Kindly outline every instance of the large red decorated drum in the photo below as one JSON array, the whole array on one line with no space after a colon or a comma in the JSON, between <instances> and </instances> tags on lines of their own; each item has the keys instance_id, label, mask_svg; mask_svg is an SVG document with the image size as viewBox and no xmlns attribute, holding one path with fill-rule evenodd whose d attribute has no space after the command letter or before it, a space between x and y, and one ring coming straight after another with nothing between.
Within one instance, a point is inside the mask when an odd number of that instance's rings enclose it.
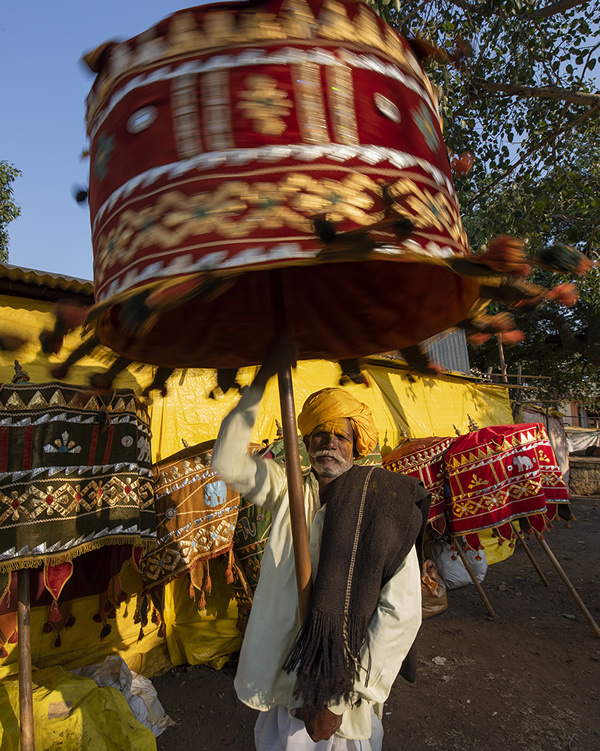
<instances>
[{"instance_id":1,"label":"large red decorated drum","mask_svg":"<svg viewBox=\"0 0 600 751\"><path fill-rule=\"evenodd\" d=\"M128 42L107 44L85 59L98 74L88 99L87 119L91 146L90 200L96 301L104 306L96 328L102 342L124 356L165 366L233 367L261 361L266 342L259 334L271 312L268 271L280 267L288 323L302 357L348 358L407 347L464 319L478 295L478 285L447 268L446 259L468 254L440 124L437 95L407 42L363 3L328 0L268 0L260 5L241 3L202 6L178 12Z\"/></svg>"}]
</instances>

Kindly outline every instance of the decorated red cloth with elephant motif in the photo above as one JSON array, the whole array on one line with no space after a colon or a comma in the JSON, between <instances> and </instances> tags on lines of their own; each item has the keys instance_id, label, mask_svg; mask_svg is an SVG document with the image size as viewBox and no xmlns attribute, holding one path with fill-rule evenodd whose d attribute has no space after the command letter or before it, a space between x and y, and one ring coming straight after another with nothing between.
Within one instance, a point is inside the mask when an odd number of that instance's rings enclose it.
<instances>
[{"instance_id":1,"label":"decorated red cloth with elephant motif","mask_svg":"<svg viewBox=\"0 0 600 751\"><path fill-rule=\"evenodd\" d=\"M431 493L431 502L428 520L434 529L441 534L446 530L445 512L444 471L444 456L454 441L456 437L429 437L407 441L383 458L383 465L386 469L412 476L421 481L426 489Z\"/></svg>"},{"instance_id":2,"label":"decorated red cloth with elephant motif","mask_svg":"<svg viewBox=\"0 0 600 751\"><path fill-rule=\"evenodd\" d=\"M513 536L509 521L526 516L530 524L541 533L547 528L547 521L557 517L559 504L569 504L568 492L545 429L540 423L521 424L489 427L458 437L449 448L444 458L446 477L446 520L451 535L465 535L468 546L477 548L479 544L478 531L495 527L501 537L509 539Z\"/></svg>"}]
</instances>

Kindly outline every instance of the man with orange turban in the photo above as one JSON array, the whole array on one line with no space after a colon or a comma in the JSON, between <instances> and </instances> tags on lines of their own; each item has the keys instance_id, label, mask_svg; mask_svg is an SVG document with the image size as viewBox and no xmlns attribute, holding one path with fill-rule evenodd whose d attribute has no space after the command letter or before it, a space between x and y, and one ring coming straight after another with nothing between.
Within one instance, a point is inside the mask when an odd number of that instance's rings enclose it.
<instances>
[{"instance_id":1,"label":"man with orange turban","mask_svg":"<svg viewBox=\"0 0 600 751\"><path fill-rule=\"evenodd\" d=\"M417 481L372 465L357 466L355 460L373 453L377 443L377 433L370 409L341 388L324 389L309 396L297 421L309 454L311 469L302 475L313 579L313 592L307 620L301 625L298 607L286 472L282 464L248 453L248 446L265 385L277 369L276 357L269 358L232 412L224 419L213 452L213 465L224 481L252 502L272 513L272 525L240 657L235 686L240 701L260 711L255 730L256 751L382 751L382 708L421 624L420 568L415 543L423 528L429 496Z\"/></svg>"}]
</instances>

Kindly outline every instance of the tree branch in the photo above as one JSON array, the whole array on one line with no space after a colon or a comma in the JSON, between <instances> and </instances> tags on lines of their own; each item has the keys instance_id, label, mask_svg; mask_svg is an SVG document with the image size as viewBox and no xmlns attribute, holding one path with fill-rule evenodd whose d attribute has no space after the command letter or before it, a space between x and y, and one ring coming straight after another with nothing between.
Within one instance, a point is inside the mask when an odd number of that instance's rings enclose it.
<instances>
[{"instance_id":1,"label":"tree branch","mask_svg":"<svg viewBox=\"0 0 600 751\"><path fill-rule=\"evenodd\" d=\"M566 350L580 354L590 363L594 365L600 365L600 349L596 346L591 346L580 340L576 337L567 322L559 314L544 311L545 317L553 323L557 330L559 335L562 347Z\"/></svg>"},{"instance_id":2,"label":"tree branch","mask_svg":"<svg viewBox=\"0 0 600 751\"><path fill-rule=\"evenodd\" d=\"M593 106L600 102L600 94L578 91L574 91L554 86L550 86L534 87L516 84L500 84L483 80L485 79L474 78L469 82L474 86L478 87L484 91L509 95L525 98L546 98Z\"/></svg>"},{"instance_id":3,"label":"tree branch","mask_svg":"<svg viewBox=\"0 0 600 751\"><path fill-rule=\"evenodd\" d=\"M549 17L563 12L578 5L587 4L588 0L560 0L557 2L530 12L524 20L535 20Z\"/></svg>"},{"instance_id":4,"label":"tree branch","mask_svg":"<svg viewBox=\"0 0 600 751\"><path fill-rule=\"evenodd\" d=\"M471 210L478 200L513 172L521 164L540 148L551 142L564 132L573 128L580 124L600 110L600 101L598 101L594 107L573 120L558 128L539 143L532 146L514 163L502 174L488 184L485 188L474 195L466 206L466 211Z\"/></svg>"}]
</instances>

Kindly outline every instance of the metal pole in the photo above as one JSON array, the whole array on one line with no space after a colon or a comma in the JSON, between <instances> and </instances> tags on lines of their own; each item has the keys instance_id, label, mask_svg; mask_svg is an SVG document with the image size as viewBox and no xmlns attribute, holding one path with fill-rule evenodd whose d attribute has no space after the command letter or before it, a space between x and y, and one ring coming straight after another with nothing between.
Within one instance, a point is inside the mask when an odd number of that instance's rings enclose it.
<instances>
[{"instance_id":1,"label":"metal pole","mask_svg":"<svg viewBox=\"0 0 600 751\"><path fill-rule=\"evenodd\" d=\"M454 537L452 541L456 548L461 560L488 612L492 619L496 617L495 613L480 583L477 579L472 570L458 537Z\"/></svg>"},{"instance_id":2,"label":"metal pole","mask_svg":"<svg viewBox=\"0 0 600 751\"><path fill-rule=\"evenodd\" d=\"M545 540L537 530L534 530L537 538L552 564L557 571L575 602L582 612L594 631L597 637L600 638L600 628L564 571Z\"/></svg>"},{"instance_id":3,"label":"metal pole","mask_svg":"<svg viewBox=\"0 0 600 751\"><path fill-rule=\"evenodd\" d=\"M19 691L21 742L21 751L35 751L34 732L33 699L30 622L30 572L27 568L18 570L17 588L18 596L18 640L19 662Z\"/></svg>"},{"instance_id":4,"label":"metal pole","mask_svg":"<svg viewBox=\"0 0 600 751\"><path fill-rule=\"evenodd\" d=\"M288 485L289 502L300 618L303 623L309 610L312 589L312 577L308 535L300 461L295 409L290 362L280 368L278 376L283 433L285 460ZM278 272L271 272L271 293L275 330L280 335L287 335L282 273Z\"/></svg>"}]
</instances>

